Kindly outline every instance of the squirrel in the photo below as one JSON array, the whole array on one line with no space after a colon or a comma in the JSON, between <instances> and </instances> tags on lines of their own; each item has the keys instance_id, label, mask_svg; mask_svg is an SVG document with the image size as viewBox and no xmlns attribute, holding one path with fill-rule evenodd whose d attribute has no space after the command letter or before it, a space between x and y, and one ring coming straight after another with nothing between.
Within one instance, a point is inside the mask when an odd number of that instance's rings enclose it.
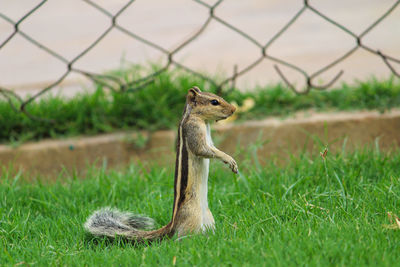
<instances>
[{"instance_id":1,"label":"squirrel","mask_svg":"<svg viewBox=\"0 0 400 267\"><path fill-rule=\"evenodd\" d=\"M175 236L182 237L192 233L200 233L208 230L215 231L215 222L213 216L208 206L207 194L208 190L209 158L217 158L227 164L234 173L238 173L238 167L236 162L232 157L216 148L213 144L210 132L210 122L226 119L234 113L236 108L217 95L207 92L203 92L197 87L193 87L188 91L183 115L178 129L174 185L174 197L172 219L168 224L157 230L147 230L153 226L153 220L147 217L119 211L108 208L104 208L95 212L89 217L84 225L85 229L96 236L106 236L112 238L119 236L134 241L152 241Z\"/></svg>"}]
</instances>

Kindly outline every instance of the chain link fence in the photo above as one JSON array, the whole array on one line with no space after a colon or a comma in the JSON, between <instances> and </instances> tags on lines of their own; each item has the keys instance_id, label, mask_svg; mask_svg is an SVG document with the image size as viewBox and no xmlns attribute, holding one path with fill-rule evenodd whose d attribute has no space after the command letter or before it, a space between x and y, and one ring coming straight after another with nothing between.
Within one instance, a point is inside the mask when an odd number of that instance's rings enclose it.
<instances>
[{"instance_id":1,"label":"chain link fence","mask_svg":"<svg viewBox=\"0 0 400 267\"><path fill-rule=\"evenodd\" d=\"M120 24L118 19L128 7L135 4L135 0L130 0L116 12L112 13L93 1L87 0L81 0L109 19L110 24L92 43L70 60L58 53L19 28L33 14L46 4L47 0L43 0L18 20L14 20L0 11L0 18L13 26L13 32L4 40L0 44L0 50L9 45L11 40L18 35L62 63L66 66L65 72L52 83L25 100L9 88L0 85L0 93L9 103L16 112L22 112L32 119L38 119L27 111L27 106L33 101L58 85L71 73L78 73L111 90L126 91L135 91L143 88L154 81L155 77L166 71L173 66L197 76L207 81L217 88L217 93L222 94L234 89L236 79L244 75L261 63L266 60L274 62L274 67L277 73L288 87L298 94L306 94L312 89L325 90L341 77L344 71L339 71L330 81L322 85L318 85L313 81L323 73L331 69L339 63L345 60L359 49L364 50L381 59L396 77L400 77L400 72L395 69L393 63L400 64L400 60L379 50L371 47L363 43L363 39L367 34L390 15L400 5L400 0L394 2L392 6L359 34L357 34L320 11L311 4L309 0L304 0L301 7L290 20L265 43L261 43L249 34L241 30L219 16L215 12L224 0L220 0L211 5L201 0L194 0L200 7L208 10L208 16L200 28L188 38L172 50L167 50L160 45L144 38ZM321 19L327 22L354 39L354 46L337 58L315 71L310 73L303 68L273 55L269 53L269 49L306 11L310 11ZM191 44L197 38L203 34L211 22L215 22L238 34L255 45L259 50L259 58L239 70L236 66L232 75L219 82L208 76L175 60L174 55ZM167 60L165 64L149 75L128 83L119 77L106 74L93 73L76 67L76 63L101 42L114 29L139 42L163 54ZM302 89L296 88L283 72L280 66L284 66L298 72L304 77L306 86Z\"/></svg>"}]
</instances>

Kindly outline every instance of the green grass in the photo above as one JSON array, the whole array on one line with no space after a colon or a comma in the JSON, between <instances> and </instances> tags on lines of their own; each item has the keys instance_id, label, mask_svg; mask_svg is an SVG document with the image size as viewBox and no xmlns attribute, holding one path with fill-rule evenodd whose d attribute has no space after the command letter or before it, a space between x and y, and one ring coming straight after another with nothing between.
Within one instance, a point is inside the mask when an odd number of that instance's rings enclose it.
<instances>
[{"instance_id":1,"label":"green grass","mask_svg":"<svg viewBox=\"0 0 400 267\"><path fill-rule=\"evenodd\" d=\"M172 213L173 190L173 168L152 168L148 171L137 165L132 165L126 169L106 172L101 169L91 169L85 177L65 177L61 174L58 182L52 183L37 182L25 183L20 175L4 170L0 181L0 245L0 262L6 266L25 263L34 266L105 266L172 265L174 256L178 266L381 266L399 266L400 230L387 229L383 226L390 223L385 212L390 211L399 214L400 194L400 151L386 155L370 150L359 150L351 154L328 155L326 162L319 157L309 157L291 158L284 167L278 167L272 162L261 169L250 155L240 162L241 176L236 176L220 163L213 163L210 171L209 202L216 221L216 234L207 236L199 235L183 239L179 242L168 240L148 246L136 245L119 240L113 243L103 239L93 239L85 233L82 225L89 214L99 207L110 206L146 214L156 219L160 226L168 222Z\"/></svg>"},{"instance_id":2,"label":"green grass","mask_svg":"<svg viewBox=\"0 0 400 267\"><path fill-rule=\"evenodd\" d=\"M161 74L155 78L154 82L135 92L111 92L98 85L96 91L92 93L83 93L68 99L58 96L45 97L27 106L27 111L36 117L53 120L54 123L32 120L22 113L16 113L10 107L8 102L0 99L0 143L12 143L16 144L31 140L39 140L45 138L57 138L81 135L91 135L115 131L144 129L149 130L168 129L176 127L182 112L186 94L188 89L195 85L206 91L215 92L216 88L197 77L178 70L172 70ZM398 79L391 78L386 80L378 80L374 79L364 82L359 82L352 86L343 84L334 90L326 91L313 91L306 95L297 96L291 91L280 84L253 88L245 92L235 90L223 96L229 101L234 101L241 105L245 99L252 98L256 106L247 112L239 114L239 120L256 119L272 116L284 116L300 110L314 109L319 111L334 110L346 110L377 109L383 111L400 106L400 83ZM120 71L113 73L122 77L129 82L139 77L138 73L142 73L140 67L135 66L125 71Z\"/></svg>"}]
</instances>

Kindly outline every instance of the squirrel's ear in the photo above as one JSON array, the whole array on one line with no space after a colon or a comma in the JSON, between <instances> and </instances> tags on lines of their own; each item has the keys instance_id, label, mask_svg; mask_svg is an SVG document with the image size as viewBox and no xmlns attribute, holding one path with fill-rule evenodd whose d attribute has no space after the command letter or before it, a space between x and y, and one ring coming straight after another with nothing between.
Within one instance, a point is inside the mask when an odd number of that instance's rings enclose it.
<instances>
[{"instance_id":1,"label":"squirrel's ear","mask_svg":"<svg viewBox=\"0 0 400 267\"><path fill-rule=\"evenodd\" d=\"M194 86L189 90L193 90L199 93L202 91L196 86Z\"/></svg>"},{"instance_id":2,"label":"squirrel's ear","mask_svg":"<svg viewBox=\"0 0 400 267\"><path fill-rule=\"evenodd\" d=\"M196 87L192 87L194 88L189 89L187 96L187 102L189 103L196 104L196 98L199 92L202 92Z\"/></svg>"}]
</instances>

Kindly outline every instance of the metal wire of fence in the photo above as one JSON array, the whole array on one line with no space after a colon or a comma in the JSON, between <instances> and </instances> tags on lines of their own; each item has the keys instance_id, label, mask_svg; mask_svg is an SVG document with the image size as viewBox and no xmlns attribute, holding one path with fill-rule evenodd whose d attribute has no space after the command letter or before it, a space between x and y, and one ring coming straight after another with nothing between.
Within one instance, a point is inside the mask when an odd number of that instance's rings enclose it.
<instances>
[{"instance_id":1,"label":"metal wire of fence","mask_svg":"<svg viewBox=\"0 0 400 267\"><path fill-rule=\"evenodd\" d=\"M43 0L19 19L15 21L0 11L0 18L13 25L14 30L0 45L0 50L4 47L18 34L31 43L66 65L66 71L55 81L27 99L23 99L13 91L0 85L0 94L7 99L11 107L17 112L22 112L32 119L44 120L46 119L36 117L28 112L26 107L33 101L59 84L72 72L81 74L111 90L126 91L135 91L143 88L154 80L156 76L166 71L172 66L182 69L207 81L216 87L219 94L233 89L237 78L245 74L265 60L269 60L275 63L274 68L287 86L298 94L307 94L311 89L324 90L329 87L342 76L343 70L336 74L330 81L323 85L317 85L313 82L315 78L332 68L339 63L343 61L359 49L363 49L381 58L388 68L395 76L400 78L400 73L393 67L393 63L400 64L400 60L381 51L370 47L363 43L363 38L399 6L400 0L396 1L392 6L375 21L359 34L355 33L318 10L307 0L303 0L303 5L292 18L265 43L261 43L247 33L239 29L220 17L216 15L215 11L224 0L219 0L212 5L200 0L192 0L208 10L209 15L200 28L191 36L181 43L174 50L169 50L134 33L118 23L118 17L130 6L136 1L130 0L114 14L90 0L82 0L102 14L110 19L110 25L94 41L71 60L56 52L20 29L20 25L31 15L41 8L49 0ZM330 62L313 73L309 73L299 66L273 56L268 50L270 46L280 38L298 19L306 10L310 11L353 38L355 42L353 47L342 55ZM218 82L199 72L174 60L174 55L192 42L202 34L212 21L217 22L251 42L259 48L259 57L248 65L239 70L235 66L234 73L223 81ZM92 73L75 67L75 63L82 58L105 38L114 28L126 35L164 54L167 59L167 63L159 69L147 76L128 83L120 78L112 75ZM306 86L302 91L296 88L285 75L279 66L284 66L298 72L304 76ZM16 107L15 99L19 102Z\"/></svg>"}]
</instances>

